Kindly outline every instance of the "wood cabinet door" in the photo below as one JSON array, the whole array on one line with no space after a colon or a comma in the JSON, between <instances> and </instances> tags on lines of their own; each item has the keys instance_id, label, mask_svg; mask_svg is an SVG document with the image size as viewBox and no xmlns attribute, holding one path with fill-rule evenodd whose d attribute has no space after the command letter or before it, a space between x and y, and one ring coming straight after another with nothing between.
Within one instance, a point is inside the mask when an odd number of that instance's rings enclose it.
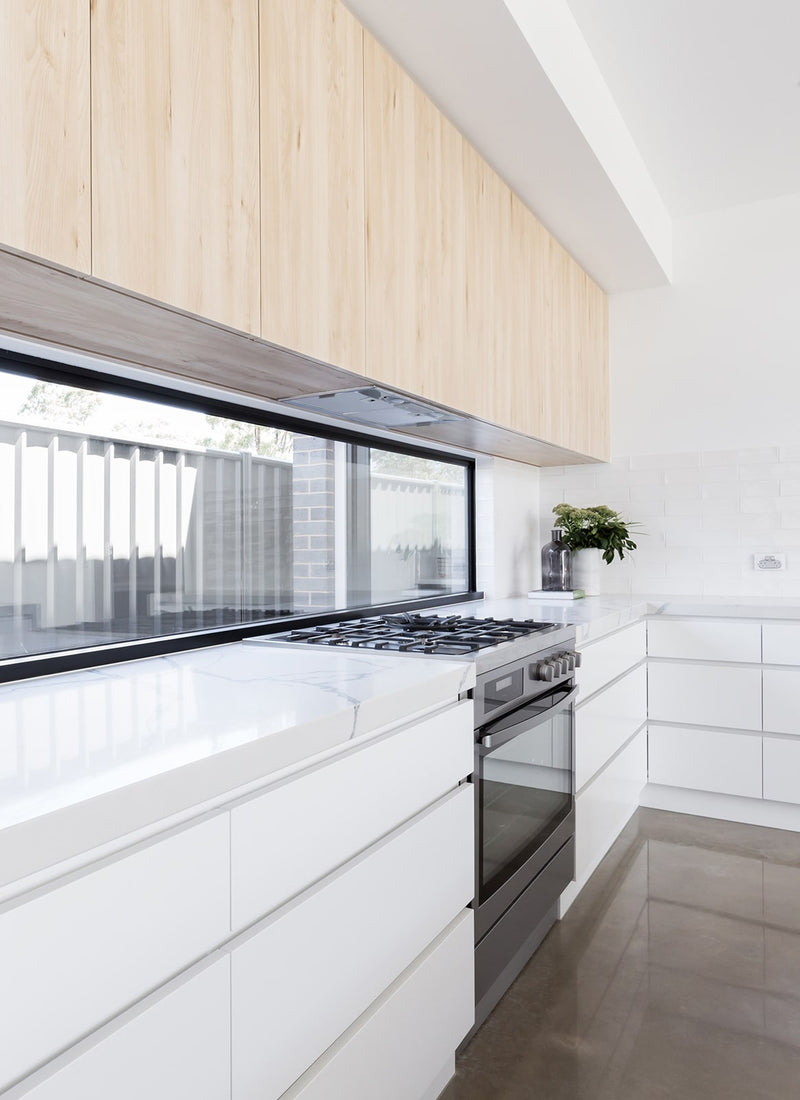
<instances>
[{"instance_id":1,"label":"wood cabinet door","mask_svg":"<svg viewBox=\"0 0 800 1100\"><path fill-rule=\"evenodd\" d=\"M86 0L11 0L0 5L0 143L3 149L3 169L0 173L0 242L88 273L91 265L90 155L89 5Z\"/></svg>"},{"instance_id":2,"label":"wood cabinet door","mask_svg":"<svg viewBox=\"0 0 800 1100\"><path fill-rule=\"evenodd\" d=\"M93 275L253 334L260 332L260 273L258 71L258 0L214 0L199 7L191 0L93 0L91 26Z\"/></svg>"},{"instance_id":3,"label":"wood cabinet door","mask_svg":"<svg viewBox=\"0 0 800 1100\"><path fill-rule=\"evenodd\" d=\"M464 370L466 319L463 139L370 34L364 33L366 262L366 325L367 375L392 386L474 413L481 403L475 381Z\"/></svg>"},{"instance_id":4,"label":"wood cabinet door","mask_svg":"<svg viewBox=\"0 0 800 1100\"><path fill-rule=\"evenodd\" d=\"M357 373L365 373L364 344L365 273L362 28L338 0L260 0L261 269L261 333L263 338Z\"/></svg>"}]
</instances>

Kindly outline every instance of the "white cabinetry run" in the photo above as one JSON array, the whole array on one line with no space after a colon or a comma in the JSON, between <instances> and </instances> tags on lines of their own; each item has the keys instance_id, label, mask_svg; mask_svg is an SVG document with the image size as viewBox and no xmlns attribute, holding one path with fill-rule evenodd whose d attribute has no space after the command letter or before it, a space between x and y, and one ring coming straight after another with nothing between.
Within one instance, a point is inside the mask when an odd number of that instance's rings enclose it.
<instances>
[{"instance_id":1,"label":"white cabinetry run","mask_svg":"<svg viewBox=\"0 0 800 1100\"><path fill-rule=\"evenodd\" d=\"M186 825L8 902L0 910L0 1090L11 1100L173 1100L184 1097L194 1100L275 1100L284 1094L346 1100L418 1100L443 1087L453 1071L455 1049L474 1019L472 911L466 909L474 890L473 787L464 783L473 761L472 704L464 701L406 722ZM405 1072L410 1051L415 1070Z\"/></svg>"},{"instance_id":2,"label":"white cabinetry run","mask_svg":"<svg viewBox=\"0 0 800 1100\"><path fill-rule=\"evenodd\" d=\"M657 617L648 622L649 729L649 784L642 801L644 805L795 829L800 828L800 819L793 807L800 804L800 623Z\"/></svg>"},{"instance_id":3,"label":"white cabinetry run","mask_svg":"<svg viewBox=\"0 0 800 1100\"><path fill-rule=\"evenodd\" d=\"M582 664L576 674L579 692L575 713L576 833L576 879L562 895L560 909L562 916L584 885L639 804L640 794L647 780L646 720L647 716L646 642L645 622L639 621L613 633L579 646Z\"/></svg>"}]
</instances>

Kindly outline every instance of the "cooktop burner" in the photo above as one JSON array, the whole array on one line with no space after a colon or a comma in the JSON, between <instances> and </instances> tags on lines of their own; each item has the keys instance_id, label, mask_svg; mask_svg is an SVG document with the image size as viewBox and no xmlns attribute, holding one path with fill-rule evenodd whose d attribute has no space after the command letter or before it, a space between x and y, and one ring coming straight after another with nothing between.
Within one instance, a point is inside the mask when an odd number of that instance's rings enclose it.
<instances>
[{"instance_id":1,"label":"cooktop burner","mask_svg":"<svg viewBox=\"0 0 800 1100\"><path fill-rule=\"evenodd\" d=\"M463 617L458 615L446 616L399 613L300 629L281 636L281 641L324 646L335 646L457 656L472 653L518 639L524 636L550 630L555 624L524 620Z\"/></svg>"}]
</instances>

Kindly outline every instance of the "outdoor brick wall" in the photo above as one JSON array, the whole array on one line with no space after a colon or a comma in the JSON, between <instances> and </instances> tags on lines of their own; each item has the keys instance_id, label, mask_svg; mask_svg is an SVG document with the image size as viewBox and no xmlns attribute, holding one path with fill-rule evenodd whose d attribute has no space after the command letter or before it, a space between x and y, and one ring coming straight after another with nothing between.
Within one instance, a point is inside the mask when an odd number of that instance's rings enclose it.
<instances>
[{"instance_id":1,"label":"outdoor brick wall","mask_svg":"<svg viewBox=\"0 0 800 1100\"><path fill-rule=\"evenodd\" d=\"M334 514L334 443L328 440L296 435L294 439L292 492L293 496L293 525L294 597L295 610L323 610L333 608L335 595Z\"/></svg>"}]
</instances>

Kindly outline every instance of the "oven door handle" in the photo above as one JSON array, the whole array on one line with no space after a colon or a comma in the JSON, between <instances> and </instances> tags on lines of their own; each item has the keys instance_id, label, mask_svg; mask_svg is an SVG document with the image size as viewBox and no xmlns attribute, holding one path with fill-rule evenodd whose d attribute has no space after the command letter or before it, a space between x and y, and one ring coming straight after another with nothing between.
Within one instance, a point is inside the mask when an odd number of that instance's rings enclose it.
<instances>
[{"instance_id":1,"label":"oven door handle","mask_svg":"<svg viewBox=\"0 0 800 1100\"><path fill-rule=\"evenodd\" d=\"M497 734L488 733L477 741L479 754L484 755L510 741L520 735L521 730L531 730L549 720L556 714L563 710L573 702L580 689L576 686L554 706L542 712L533 719L524 720Z\"/></svg>"}]
</instances>

